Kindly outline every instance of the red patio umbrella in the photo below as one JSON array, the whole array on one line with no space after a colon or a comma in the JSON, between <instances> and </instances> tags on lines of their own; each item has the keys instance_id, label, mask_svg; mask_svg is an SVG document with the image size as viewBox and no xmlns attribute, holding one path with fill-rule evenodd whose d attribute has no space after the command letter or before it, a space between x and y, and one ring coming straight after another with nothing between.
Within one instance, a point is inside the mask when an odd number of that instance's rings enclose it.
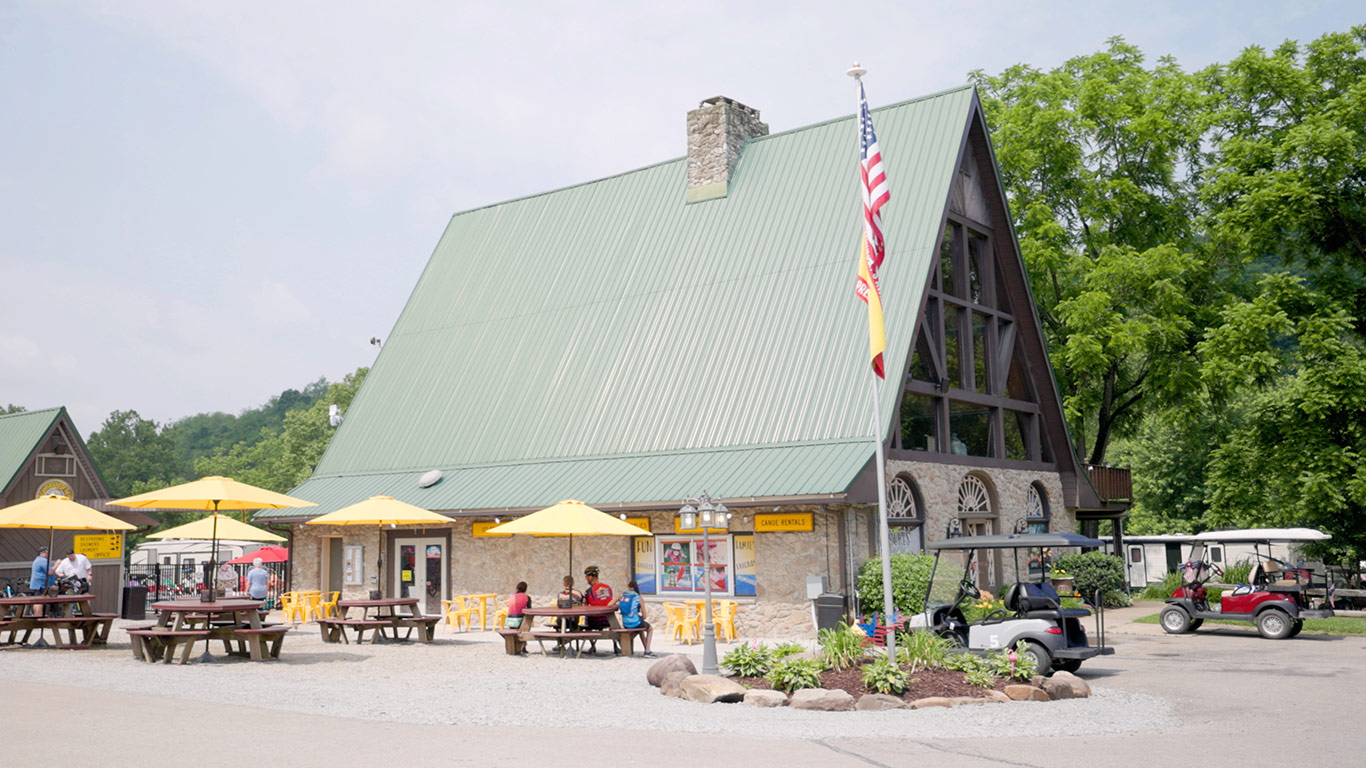
<instances>
[{"instance_id":1,"label":"red patio umbrella","mask_svg":"<svg viewBox=\"0 0 1366 768\"><path fill-rule=\"evenodd\" d=\"M251 564L255 558L259 558L265 563L271 563L288 562L289 552L288 548L271 545L268 545L230 561L226 564Z\"/></svg>"}]
</instances>

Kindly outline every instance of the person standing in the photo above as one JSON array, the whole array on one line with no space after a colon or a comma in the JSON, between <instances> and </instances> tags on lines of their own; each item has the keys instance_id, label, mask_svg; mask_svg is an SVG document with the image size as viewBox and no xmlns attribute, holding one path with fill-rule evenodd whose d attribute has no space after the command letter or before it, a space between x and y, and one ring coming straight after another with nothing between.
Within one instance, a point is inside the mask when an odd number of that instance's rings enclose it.
<instances>
[{"instance_id":1,"label":"person standing","mask_svg":"<svg viewBox=\"0 0 1366 768\"><path fill-rule=\"evenodd\" d=\"M32 594L39 595L44 594L51 579L52 571L49 560L49 551L47 547L41 547L31 566L31 571L29 583L29 589ZM37 605L33 607L35 614L39 616L43 616L43 606Z\"/></svg>"},{"instance_id":2,"label":"person standing","mask_svg":"<svg viewBox=\"0 0 1366 768\"><path fill-rule=\"evenodd\" d=\"M633 580L628 582L627 590L622 593L619 600L619 608L622 618L622 627L626 629L643 628L642 640L645 657L656 657L650 648L652 637L652 627L644 616L644 605L638 592L637 582Z\"/></svg>"},{"instance_id":3,"label":"person standing","mask_svg":"<svg viewBox=\"0 0 1366 768\"><path fill-rule=\"evenodd\" d=\"M57 576L63 578L73 578L83 580L89 585L93 585L92 567L89 559L84 555L73 551L68 553L65 558L57 563L55 570Z\"/></svg>"},{"instance_id":4,"label":"person standing","mask_svg":"<svg viewBox=\"0 0 1366 768\"><path fill-rule=\"evenodd\" d=\"M248 596L255 600L265 600L268 594L268 586L270 579L270 572L263 567L263 560L258 557L253 559L251 568L246 575Z\"/></svg>"}]
</instances>

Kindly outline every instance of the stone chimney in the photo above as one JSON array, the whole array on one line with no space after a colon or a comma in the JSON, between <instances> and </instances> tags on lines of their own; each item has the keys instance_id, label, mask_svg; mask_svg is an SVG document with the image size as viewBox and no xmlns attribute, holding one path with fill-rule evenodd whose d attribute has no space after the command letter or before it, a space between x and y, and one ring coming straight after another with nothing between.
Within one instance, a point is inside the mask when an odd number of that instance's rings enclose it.
<instances>
[{"instance_id":1,"label":"stone chimney","mask_svg":"<svg viewBox=\"0 0 1366 768\"><path fill-rule=\"evenodd\" d=\"M742 146L747 139L767 135L769 131L767 124L760 121L759 111L726 97L719 96L702 101L697 109L690 111L687 116L688 142L687 169L687 202L696 202L726 196L729 181L739 158Z\"/></svg>"}]
</instances>

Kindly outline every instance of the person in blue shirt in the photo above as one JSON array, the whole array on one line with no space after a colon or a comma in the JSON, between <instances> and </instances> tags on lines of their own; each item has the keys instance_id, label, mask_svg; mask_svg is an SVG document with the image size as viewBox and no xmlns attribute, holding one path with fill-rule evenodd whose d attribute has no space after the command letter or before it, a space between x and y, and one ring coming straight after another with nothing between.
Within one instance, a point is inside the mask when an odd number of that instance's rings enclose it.
<instances>
[{"instance_id":1,"label":"person in blue shirt","mask_svg":"<svg viewBox=\"0 0 1366 768\"><path fill-rule=\"evenodd\" d=\"M642 636L642 640L645 657L656 657L650 649L653 628L644 617L644 607L638 591L637 582L633 580L628 583L627 590L620 595L619 602L619 608L622 618L622 627L629 629L643 627L645 631Z\"/></svg>"},{"instance_id":2,"label":"person in blue shirt","mask_svg":"<svg viewBox=\"0 0 1366 768\"><path fill-rule=\"evenodd\" d=\"M51 582L51 569L48 556L49 552L48 547L42 547L32 563L29 585L30 592L35 595L42 594ZM43 610L42 606L33 606L34 611L40 615Z\"/></svg>"}]
</instances>

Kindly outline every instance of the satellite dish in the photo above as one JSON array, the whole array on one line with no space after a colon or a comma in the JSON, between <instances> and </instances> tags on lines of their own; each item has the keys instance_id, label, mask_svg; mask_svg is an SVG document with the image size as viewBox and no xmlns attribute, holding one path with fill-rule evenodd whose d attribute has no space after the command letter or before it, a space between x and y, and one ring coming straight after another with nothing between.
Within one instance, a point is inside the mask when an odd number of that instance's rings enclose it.
<instances>
[{"instance_id":1,"label":"satellite dish","mask_svg":"<svg viewBox=\"0 0 1366 768\"><path fill-rule=\"evenodd\" d=\"M419 478L418 483L419 487L426 488L434 485L442 479L443 475L442 471L438 469L434 469L425 473Z\"/></svg>"}]
</instances>

